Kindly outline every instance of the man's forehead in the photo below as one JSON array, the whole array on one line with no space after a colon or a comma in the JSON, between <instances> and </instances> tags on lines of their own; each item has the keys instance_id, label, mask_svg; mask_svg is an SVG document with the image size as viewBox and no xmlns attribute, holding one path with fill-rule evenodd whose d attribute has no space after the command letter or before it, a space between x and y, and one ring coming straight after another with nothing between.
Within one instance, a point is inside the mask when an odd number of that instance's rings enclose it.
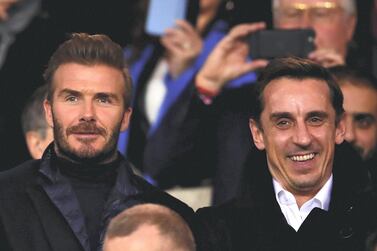
<instances>
[{"instance_id":1,"label":"man's forehead","mask_svg":"<svg viewBox=\"0 0 377 251\"><path fill-rule=\"evenodd\" d=\"M318 3L332 3L339 4L342 2L339 0L274 0L280 3L282 5L301 4L316 5Z\"/></svg>"},{"instance_id":2,"label":"man's forehead","mask_svg":"<svg viewBox=\"0 0 377 251\"><path fill-rule=\"evenodd\" d=\"M264 108L269 110L269 112L276 111L293 111L296 109L302 110L307 109L312 109L321 107L324 109L331 106L329 89L325 81L312 78L298 79L283 77L272 81L267 85L263 93Z\"/></svg>"}]
</instances>

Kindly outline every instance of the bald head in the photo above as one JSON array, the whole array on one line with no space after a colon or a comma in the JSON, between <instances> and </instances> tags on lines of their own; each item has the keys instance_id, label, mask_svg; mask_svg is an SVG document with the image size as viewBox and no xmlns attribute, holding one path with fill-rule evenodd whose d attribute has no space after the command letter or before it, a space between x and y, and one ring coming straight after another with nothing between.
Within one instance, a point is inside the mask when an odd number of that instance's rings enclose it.
<instances>
[{"instance_id":1,"label":"bald head","mask_svg":"<svg viewBox=\"0 0 377 251\"><path fill-rule=\"evenodd\" d=\"M146 250L151 251L169 250L186 251L195 251L195 242L191 231L184 219L175 212L168 208L160 205L152 204L142 204L127 209L111 220L106 233L104 247L104 251L142 251Z\"/></svg>"}]
</instances>

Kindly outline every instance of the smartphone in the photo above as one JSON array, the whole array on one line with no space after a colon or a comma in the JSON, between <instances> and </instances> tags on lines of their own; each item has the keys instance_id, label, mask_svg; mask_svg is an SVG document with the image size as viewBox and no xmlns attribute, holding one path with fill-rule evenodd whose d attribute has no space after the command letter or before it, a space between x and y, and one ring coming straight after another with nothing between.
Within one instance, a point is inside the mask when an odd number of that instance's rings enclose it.
<instances>
[{"instance_id":1,"label":"smartphone","mask_svg":"<svg viewBox=\"0 0 377 251\"><path fill-rule=\"evenodd\" d=\"M167 28L172 28L175 24L176 19L185 19L187 10L187 4L188 0L150 0L148 6L146 22L145 29L146 33L153 36L161 36Z\"/></svg>"},{"instance_id":2,"label":"smartphone","mask_svg":"<svg viewBox=\"0 0 377 251\"><path fill-rule=\"evenodd\" d=\"M315 49L314 41L315 37L315 32L311 29L274 29L272 30L264 30L258 31L252 34L249 38L250 54L251 58L261 58L268 59L291 56L295 56L303 58L307 58L308 54Z\"/></svg>"}]
</instances>

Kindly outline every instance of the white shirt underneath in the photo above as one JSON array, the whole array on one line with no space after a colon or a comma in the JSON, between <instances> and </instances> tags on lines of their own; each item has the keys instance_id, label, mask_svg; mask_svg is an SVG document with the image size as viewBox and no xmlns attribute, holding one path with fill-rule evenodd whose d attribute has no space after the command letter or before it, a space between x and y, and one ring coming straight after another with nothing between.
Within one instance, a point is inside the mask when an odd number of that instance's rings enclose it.
<instances>
[{"instance_id":1,"label":"white shirt underneath","mask_svg":"<svg viewBox=\"0 0 377 251\"><path fill-rule=\"evenodd\" d=\"M146 116L150 124L153 124L156 120L158 116L160 108L164 100L167 90L166 86L164 82L166 73L168 72L168 67L167 63L165 59L161 59L157 64L147 84L145 96L145 108Z\"/></svg>"},{"instance_id":2,"label":"white shirt underneath","mask_svg":"<svg viewBox=\"0 0 377 251\"><path fill-rule=\"evenodd\" d=\"M301 225L312 210L314 208L319 208L328 211L330 202L332 186L333 182L333 175L331 175L327 182L313 198L306 202L299 209L293 194L286 190L273 178L273 184L275 192L276 199L280 207L282 212L286 219L288 224L294 228L297 232Z\"/></svg>"}]
</instances>

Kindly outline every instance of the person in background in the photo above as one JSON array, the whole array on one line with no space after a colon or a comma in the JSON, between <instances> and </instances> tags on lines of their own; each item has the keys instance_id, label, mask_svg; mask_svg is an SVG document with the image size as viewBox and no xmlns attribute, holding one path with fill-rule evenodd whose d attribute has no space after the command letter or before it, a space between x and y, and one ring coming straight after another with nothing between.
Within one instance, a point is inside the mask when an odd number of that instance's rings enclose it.
<instances>
[{"instance_id":1,"label":"person in background","mask_svg":"<svg viewBox=\"0 0 377 251\"><path fill-rule=\"evenodd\" d=\"M352 0L299 0L272 0L273 8L273 13L274 27L283 29L302 28L313 28L316 34L315 43L316 49L308 55L308 58L326 67L342 64L352 64L352 58L347 58L349 47L355 31L357 20L357 16L356 1Z\"/></svg>"},{"instance_id":2,"label":"person in background","mask_svg":"<svg viewBox=\"0 0 377 251\"><path fill-rule=\"evenodd\" d=\"M81 33L72 35L70 39L61 44L51 57L44 74L48 90L44 105L47 121L54 133L54 141L48 146L40 160L31 160L0 174L0 250L30 250L47 251L54 250L87 251L101 248L101 237L114 210L125 209L125 204L120 205L121 201L133 198L133 204L144 203L151 199L164 201L165 205L188 219L194 212L185 204L154 187L140 177L134 174L128 163L117 150L117 142L120 132L127 129L132 111L130 107L132 88L131 79L127 69L122 47L104 35L91 35ZM153 195L142 201L135 199L138 195L149 195Z\"/></svg>"},{"instance_id":3,"label":"person in background","mask_svg":"<svg viewBox=\"0 0 377 251\"><path fill-rule=\"evenodd\" d=\"M344 105L346 121L346 129L345 140L352 144L352 145L360 155L364 161L372 175L374 184L377 184L376 172L377 131L377 81L374 76L363 71L344 66L330 68L330 69L340 86L344 96Z\"/></svg>"},{"instance_id":4,"label":"person in background","mask_svg":"<svg viewBox=\"0 0 377 251\"><path fill-rule=\"evenodd\" d=\"M0 23L0 137L2 144L0 144L0 155L2 159L1 171L6 170L29 159L30 155L25 140L20 120L22 111L26 103L27 99L31 96L33 92L43 81L42 73L47 63L48 59L58 44L64 40L66 33L62 32L52 20L49 11L45 6L45 0L24 0L10 1L6 0L1 2L2 19Z\"/></svg>"},{"instance_id":5,"label":"person in background","mask_svg":"<svg viewBox=\"0 0 377 251\"><path fill-rule=\"evenodd\" d=\"M182 217L170 209L161 205L155 204L140 204L127 209L112 219L106 231L103 251L154 251L163 250L186 251L194 251L196 250L194 237L189 227Z\"/></svg>"},{"instance_id":6,"label":"person in background","mask_svg":"<svg viewBox=\"0 0 377 251\"><path fill-rule=\"evenodd\" d=\"M51 127L47 123L43 106L43 103L46 98L47 94L47 87L48 86L44 85L37 88L27 102L21 115L21 119L22 127L25 138L26 143L30 154L33 159L40 159L47 146L52 142L53 138L53 132Z\"/></svg>"},{"instance_id":7,"label":"person in background","mask_svg":"<svg viewBox=\"0 0 377 251\"><path fill-rule=\"evenodd\" d=\"M230 0L202 0L198 1L189 1L189 11L196 8L198 12L196 20L178 20L175 27L168 29L165 34L158 38L148 36L144 31L144 25L145 15L141 15L140 24L135 29L134 42L130 49L126 51L130 65L130 71L134 81L135 89L133 100L133 114L130 124L130 130L122 134L119 141L119 150L126 155L134 166L152 183L164 189L176 186L191 187L200 186L208 178L213 176L213 165L209 163L203 158L201 148L196 148L191 152L191 144L186 144L187 140L179 134L182 128L189 128L198 121L196 119L184 124L183 120L192 102L191 97L195 89L192 83L193 78L214 46L226 33L229 27L228 18L234 7L235 2ZM250 73L237 83L233 83L235 87L255 80L255 74ZM187 137L199 139L211 129L202 127L200 131ZM144 14L147 7L147 1L139 1ZM203 148L207 145L206 141L202 143Z\"/></svg>"}]
</instances>

